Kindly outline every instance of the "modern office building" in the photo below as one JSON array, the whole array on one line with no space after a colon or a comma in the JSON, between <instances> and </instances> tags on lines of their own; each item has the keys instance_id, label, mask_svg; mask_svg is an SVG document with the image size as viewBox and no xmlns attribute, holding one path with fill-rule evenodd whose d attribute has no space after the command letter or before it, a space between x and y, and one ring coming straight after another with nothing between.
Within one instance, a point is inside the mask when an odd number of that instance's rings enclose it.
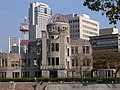
<instances>
[{"instance_id":1,"label":"modern office building","mask_svg":"<svg viewBox=\"0 0 120 90\"><path fill-rule=\"evenodd\" d=\"M99 34L100 35L112 34L116 34L119 33L117 28L102 28L104 29L100 29Z\"/></svg>"},{"instance_id":2,"label":"modern office building","mask_svg":"<svg viewBox=\"0 0 120 90\"><path fill-rule=\"evenodd\" d=\"M120 34L118 33L116 34L110 34L102 35L98 36L90 37L90 42L92 46L93 51L96 50L109 50L116 51L120 51Z\"/></svg>"},{"instance_id":3,"label":"modern office building","mask_svg":"<svg viewBox=\"0 0 120 90\"><path fill-rule=\"evenodd\" d=\"M34 3L30 3L29 14L29 39L30 41L34 41L38 38L42 38L41 33L41 31L44 31L42 30L46 31L46 26L48 22L48 20L51 16L51 8L46 4L39 2L32 2Z\"/></svg>"},{"instance_id":4,"label":"modern office building","mask_svg":"<svg viewBox=\"0 0 120 90\"><path fill-rule=\"evenodd\" d=\"M20 53L20 38L16 37L9 37L9 51L7 52L12 53Z\"/></svg>"},{"instance_id":5,"label":"modern office building","mask_svg":"<svg viewBox=\"0 0 120 90\"><path fill-rule=\"evenodd\" d=\"M66 15L66 16L69 21L70 27L70 38L73 39L85 39L89 40L89 36L98 36L99 34L99 22L96 21L90 18L88 15L84 14L80 15L81 14L70 14Z\"/></svg>"}]
</instances>

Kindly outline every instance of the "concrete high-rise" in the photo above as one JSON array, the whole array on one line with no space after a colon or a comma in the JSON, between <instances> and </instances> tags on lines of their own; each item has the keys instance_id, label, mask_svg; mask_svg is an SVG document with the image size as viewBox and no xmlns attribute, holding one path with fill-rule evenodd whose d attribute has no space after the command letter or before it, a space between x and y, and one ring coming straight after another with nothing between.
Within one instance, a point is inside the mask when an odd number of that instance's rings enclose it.
<instances>
[{"instance_id":1,"label":"concrete high-rise","mask_svg":"<svg viewBox=\"0 0 120 90\"><path fill-rule=\"evenodd\" d=\"M20 38L14 37L9 37L9 53L20 53Z\"/></svg>"},{"instance_id":2,"label":"concrete high-rise","mask_svg":"<svg viewBox=\"0 0 120 90\"><path fill-rule=\"evenodd\" d=\"M32 2L34 3L30 3L29 14L29 21L30 25L29 26L30 31L29 34L29 39L30 41L34 41L38 38L42 38L41 33L41 31L46 31L46 26L50 17L51 17L51 12L52 14L51 9L47 4L46 4L39 2Z\"/></svg>"},{"instance_id":3,"label":"concrete high-rise","mask_svg":"<svg viewBox=\"0 0 120 90\"><path fill-rule=\"evenodd\" d=\"M89 40L89 36L95 36L99 35L99 22L96 21L91 19L88 15L84 14L81 15L77 14L70 14L66 15L66 16L69 21L70 27L70 38L73 39L85 39Z\"/></svg>"}]
</instances>

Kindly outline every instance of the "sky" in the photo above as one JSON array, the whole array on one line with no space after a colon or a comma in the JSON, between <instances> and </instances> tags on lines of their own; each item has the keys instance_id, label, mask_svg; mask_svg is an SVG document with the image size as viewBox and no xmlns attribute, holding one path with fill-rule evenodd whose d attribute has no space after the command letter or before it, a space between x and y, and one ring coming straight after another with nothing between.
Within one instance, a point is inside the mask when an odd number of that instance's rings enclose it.
<instances>
[{"instance_id":1,"label":"sky","mask_svg":"<svg viewBox=\"0 0 120 90\"><path fill-rule=\"evenodd\" d=\"M23 35L22 34L19 30L20 24L21 23L23 22L24 17L28 17L28 9L30 5L30 2L41 2L49 5L50 8L52 8L52 13L54 14L59 13L64 15L67 14L75 13L76 14L85 14L89 15L91 19L98 21L100 24L100 28L108 28L113 27L113 25L109 25L109 23L106 17L101 15L101 12L95 12L88 9L87 7L83 6L83 1L85 0L0 0L0 50L2 47L3 52L7 52L8 50L8 38L9 36L20 37L22 40ZM120 20L117 25L116 25L120 32Z\"/></svg>"}]
</instances>

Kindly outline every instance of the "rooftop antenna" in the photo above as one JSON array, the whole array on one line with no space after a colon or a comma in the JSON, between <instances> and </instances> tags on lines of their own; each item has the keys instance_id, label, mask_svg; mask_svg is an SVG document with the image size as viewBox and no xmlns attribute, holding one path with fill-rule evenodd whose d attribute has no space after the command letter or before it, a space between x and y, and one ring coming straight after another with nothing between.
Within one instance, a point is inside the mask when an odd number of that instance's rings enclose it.
<instances>
[{"instance_id":1,"label":"rooftop antenna","mask_svg":"<svg viewBox=\"0 0 120 90\"><path fill-rule=\"evenodd\" d=\"M23 24L22 22L20 26L20 31L23 33L24 37L23 43L24 47L24 53L26 53L28 42L28 38L27 38L29 30L29 19L28 21L27 17L25 17L24 20Z\"/></svg>"}]
</instances>

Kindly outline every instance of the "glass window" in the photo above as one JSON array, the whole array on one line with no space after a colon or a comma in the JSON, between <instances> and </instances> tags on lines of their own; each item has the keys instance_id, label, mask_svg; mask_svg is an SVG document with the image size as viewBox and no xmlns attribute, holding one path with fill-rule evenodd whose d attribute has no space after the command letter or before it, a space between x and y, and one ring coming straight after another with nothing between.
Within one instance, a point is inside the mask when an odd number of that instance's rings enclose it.
<instances>
[{"instance_id":1,"label":"glass window","mask_svg":"<svg viewBox=\"0 0 120 90\"><path fill-rule=\"evenodd\" d=\"M47 14L47 8L45 8L44 11L45 14Z\"/></svg>"}]
</instances>

